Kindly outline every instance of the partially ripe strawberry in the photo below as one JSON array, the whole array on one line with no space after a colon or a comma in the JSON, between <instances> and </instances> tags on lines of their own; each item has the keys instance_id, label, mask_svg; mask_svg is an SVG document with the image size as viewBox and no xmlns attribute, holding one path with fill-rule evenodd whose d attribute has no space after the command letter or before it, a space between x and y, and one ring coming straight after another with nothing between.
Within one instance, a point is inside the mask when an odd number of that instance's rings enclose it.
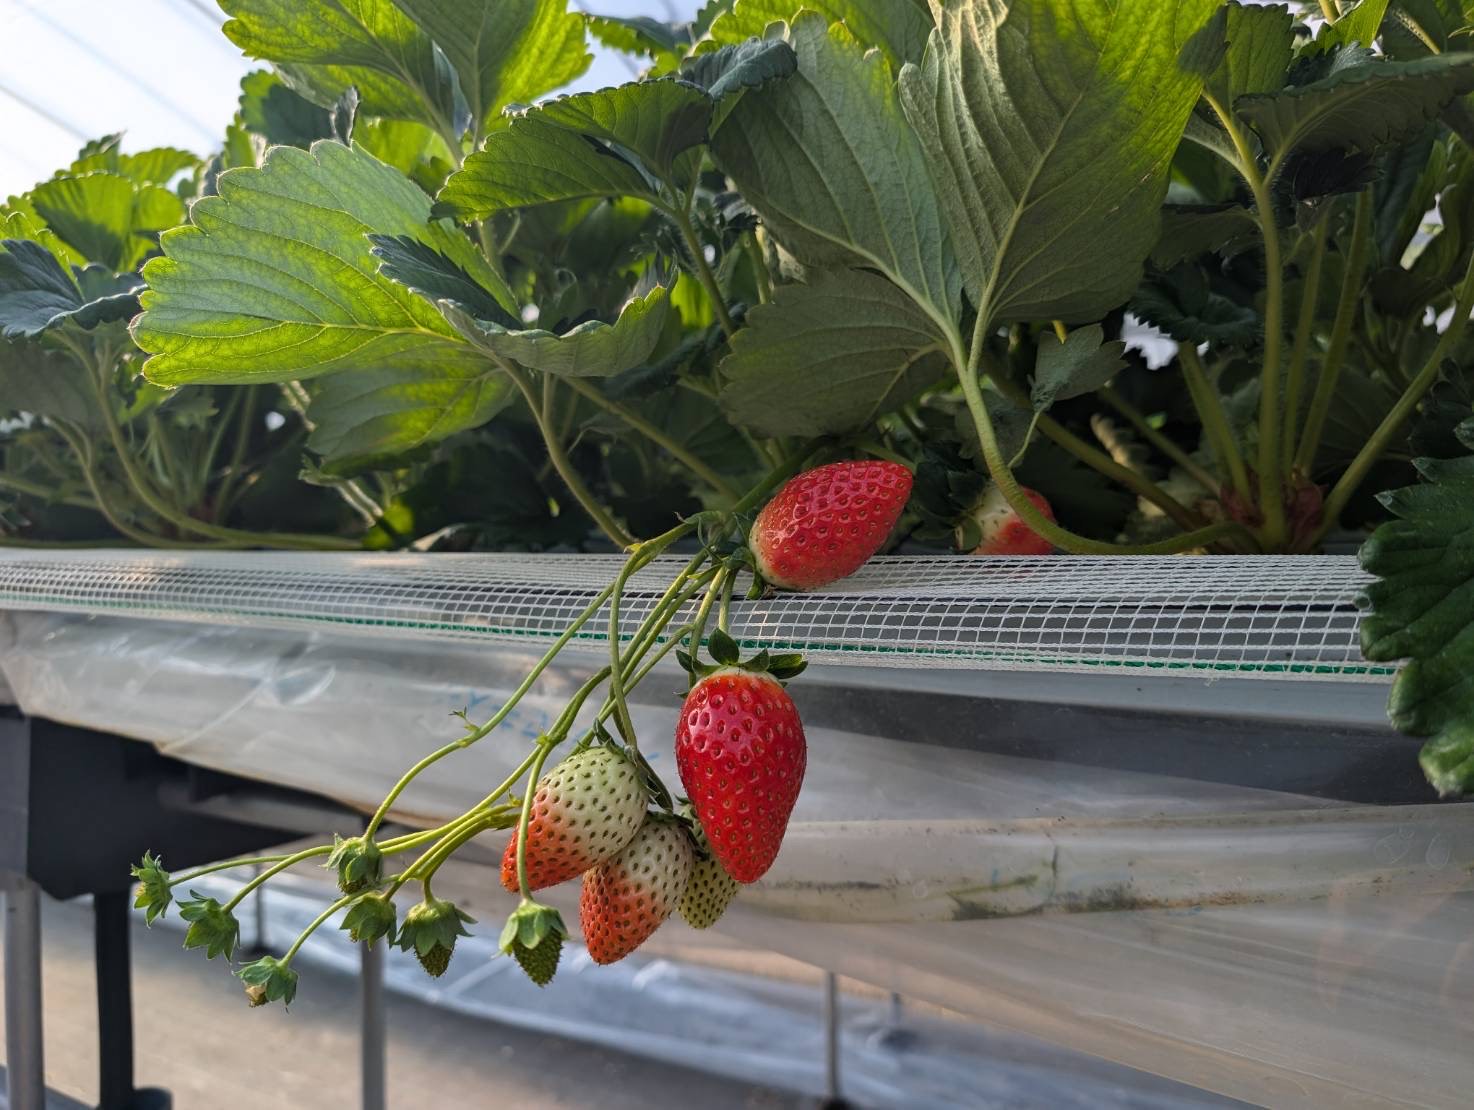
<instances>
[{"instance_id":1,"label":"partially ripe strawberry","mask_svg":"<svg viewBox=\"0 0 1474 1110\"><path fill-rule=\"evenodd\" d=\"M975 555L997 555L1032 556L1052 554L1055 546L1034 532L1008 503L1001 490L994 484L988 490L980 504L970 514L981 533L982 541L971 553ZM1023 492L1045 517L1051 521L1055 519L1051 507L1045 497L1034 490L1023 488Z\"/></svg>"},{"instance_id":2,"label":"partially ripe strawberry","mask_svg":"<svg viewBox=\"0 0 1474 1110\"><path fill-rule=\"evenodd\" d=\"M684 829L672 821L648 819L620 853L585 874L580 899L580 919L586 947L594 962L605 965L626 957L645 941L676 909L688 883L695 855L690 838Z\"/></svg>"},{"instance_id":3,"label":"partially ripe strawberry","mask_svg":"<svg viewBox=\"0 0 1474 1110\"><path fill-rule=\"evenodd\" d=\"M760 575L773 585L792 590L814 590L854 573L884 544L905 506L912 487L912 475L905 467L887 461L848 461L819 466L790 479L759 513L748 538Z\"/></svg>"},{"instance_id":4,"label":"partially ripe strawberry","mask_svg":"<svg viewBox=\"0 0 1474 1110\"><path fill-rule=\"evenodd\" d=\"M538 782L528 829L526 860L530 888L536 890L567 881L615 855L631 840L644 817L649 798L634 765L611 748L599 747L575 754L562 761ZM516 862L516 834L515 829L503 854L501 884L512 893L519 890Z\"/></svg>"},{"instance_id":5,"label":"partially ripe strawberry","mask_svg":"<svg viewBox=\"0 0 1474 1110\"><path fill-rule=\"evenodd\" d=\"M679 775L708 839L713 854L731 877L742 883L753 883L767 871L779 851L806 769L806 740L796 707L782 685L770 675L725 666L698 681L684 702L676 731L675 753Z\"/></svg>"},{"instance_id":6,"label":"partially ripe strawberry","mask_svg":"<svg viewBox=\"0 0 1474 1110\"><path fill-rule=\"evenodd\" d=\"M722 916L736 895L740 885L726 871L711 852L709 841L697 820L693 830L697 853L690 880L680 903L679 911L683 919L692 927L699 930L709 928Z\"/></svg>"}]
</instances>

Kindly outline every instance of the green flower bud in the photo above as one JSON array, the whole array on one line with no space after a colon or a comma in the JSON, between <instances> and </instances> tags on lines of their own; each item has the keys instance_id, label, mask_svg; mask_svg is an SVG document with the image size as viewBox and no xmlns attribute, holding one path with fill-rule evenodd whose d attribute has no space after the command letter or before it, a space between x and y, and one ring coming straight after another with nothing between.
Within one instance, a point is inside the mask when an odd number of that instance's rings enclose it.
<instances>
[{"instance_id":1,"label":"green flower bud","mask_svg":"<svg viewBox=\"0 0 1474 1110\"><path fill-rule=\"evenodd\" d=\"M232 957L239 940L239 923L232 914L224 909L216 899L203 897L197 891L190 891L190 899L179 902L179 911L182 918L190 924L184 942L185 949L204 948L209 959L222 955L228 960Z\"/></svg>"},{"instance_id":2,"label":"green flower bud","mask_svg":"<svg viewBox=\"0 0 1474 1110\"><path fill-rule=\"evenodd\" d=\"M299 975L283 961L275 957L267 956L242 967L237 973L244 984L249 1004L253 1007L258 1007L270 1002L281 1001L288 1007L295 998Z\"/></svg>"},{"instance_id":3,"label":"green flower bud","mask_svg":"<svg viewBox=\"0 0 1474 1110\"><path fill-rule=\"evenodd\" d=\"M346 894L353 894L377 887L382 879L382 854L374 840L358 837L346 839L335 836L334 848L324 865L327 869L337 871L339 889Z\"/></svg>"},{"instance_id":4,"label":"green flower bud","mask_svg":"<svg viewBox=\"0 0 1474 1110\"><path fill-rule=\"evenodd\" d=\"M351 904L340 927L349 933L351 939L356 942L372 943L383 937L394 937L397 919L397 911L393 902L383 894L370 893L363 895Z\"/></svg>"},{"instance_id":5,"label":"green flower bud","mask_svg":"<svg viewBox=\"0 0 1474 1110\"><path fill-rule=\"evenodd\" d=\"M145 911L146 924L150 925L158 918L164 915L172 901L172 892L170 888L170 875L162 868L160 858L145 852L140 864L131 867L132 876L140 882L135 896L134 907Z\"/></svg>"},{"instance_id":6,"label":"green flower bud","mask_svg":"<svg viewBox=\"0 0 1474 1110\"><path fill-rule=\"evenodd\" d=\"M407 912L396 942L400 949L414 953L424 969L433 977L439 977L447 969L457 937L470 935L464 926L475 920L448 901L428 897Z\"/></svg>"}]
</instances>

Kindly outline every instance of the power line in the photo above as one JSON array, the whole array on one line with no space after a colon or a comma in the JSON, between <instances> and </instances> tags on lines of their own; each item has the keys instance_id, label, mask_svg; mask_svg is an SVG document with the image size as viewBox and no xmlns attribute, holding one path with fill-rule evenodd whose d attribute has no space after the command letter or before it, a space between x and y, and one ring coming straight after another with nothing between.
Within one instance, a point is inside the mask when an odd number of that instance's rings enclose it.
<instances>
[{"instance_id":1,"label":"power line","mask_svg":"<svg viewBox=\"0 0 1474 1110\"><path fill-rule=\"evenodd\" d=\"M214 9L202 0L178 0L178 2L193 10L206 19L213 28L217 29L222 25L221 13L218 9Z\"/></svg>"},{"instance_id":2,"label":"power line","mask_svg":"<svg viewBox=\"0 0 1474 1110\"><path fill-rule=\"evenodd\" d=\"M216 139L214 129L180 110L165 93L144 81L123 67L113 58L105 54L92 44L22 0L21 6L33 17L98 61L105 63L123 80L137 89L178 119L196 129L212 145Z\"/></svg>"},{"instance_id":3,"label":"power line","mask_svg":"<svg viewBox=\"0 0 1474 1110\"><path fill-rule=\"evenodd\" d=\"M56 115L27 97L0 83L0 94L7 96L55 127L65 131L81 142L87 142L93 137L72 123Z\"/></svg>"}]
</instances>

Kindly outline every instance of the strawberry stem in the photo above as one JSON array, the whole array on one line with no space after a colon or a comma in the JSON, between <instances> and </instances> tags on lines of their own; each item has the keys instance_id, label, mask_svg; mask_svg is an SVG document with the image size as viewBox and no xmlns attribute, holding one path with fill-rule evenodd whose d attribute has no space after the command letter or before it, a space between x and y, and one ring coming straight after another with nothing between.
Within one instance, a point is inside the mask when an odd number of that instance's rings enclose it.
<instances>
[{"instance_id":1,"label":"strawberry stem","mask_svg":"<svg viewBox=\"0 0 1474 1110\"><path fill-rule=\"evenodd\" d=\"M365 840L371 840L375 832L405 788L422 772L437 761L482 739L505 720L545 670L584 624L591 619L610 597L615 587L611 585L603 590L586 606L533 667L499 710L482 726L426 756L407 771L389 792L371 819L364 834Z\"/></svg>"},{"instance_id":2,"label":"strawberry stem","mask_svg":"<svg viewBox=\"0 0 1474 1110\"><path fill-rule=\"evenodd\" d=\"M516 870L521 897L524 903L531 902L531 889L528 877L526 855L528 834L537 782L541 776L542 769L555 744L545 736L540 743L535 760L528 774L529 786L524 792L516 837Z\"/></svg>"},{"instance_id":3,"label":"strawberry stem","mask_svg":"<svg viewBox=\"0 0 1474 1110\"><path fill-rule=\"evenodd\" d=\"M284 968L288 966L307 939L334 914L356 899L357 895L344 895L327 907L301 932L281 959L280 966Z\"/></svg>"}]
</instances>

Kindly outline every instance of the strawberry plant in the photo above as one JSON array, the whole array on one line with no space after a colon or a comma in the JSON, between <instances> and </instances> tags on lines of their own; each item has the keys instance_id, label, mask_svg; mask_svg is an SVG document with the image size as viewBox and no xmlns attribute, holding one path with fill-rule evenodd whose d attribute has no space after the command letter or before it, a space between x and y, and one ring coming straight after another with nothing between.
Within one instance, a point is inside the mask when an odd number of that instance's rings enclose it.
<instances>
[{"instance_id":1,"label":"strawberry plant","mask_svg":"<svg viewBox=\"0 0 1474 1110\"><path fill-rule=\"evenodd\" d=\"M1395 722L1429 741L1423 765L1446 793L1474 783L1470 708L1457 679L1468 663L1464 541L1474 277L1474 63L1466 6L1438 0L1263 5L1195 0L713 0L689 23L578 14L560 0L222 1L230 40L272 68L249 76L221 153L209 162L101 146L6 208L0 264L0 381L7 382L0 528L14 540L111 538L207 546L610 547L629 553L624 569L553 648L605 611L611 655L507 783L443 828L381 841L376 833L404 783L390 792L361 840L272 861L270 870L328 854L343 884L344 923L354 937L390 936L441 970L464 921L429 889L436 868L470 837L508 829L502 882L522 896L501 944L540 983L554 973L565 925L533 892L588 871L586 911L600 957L624 955L686 898L698 924L771 864L802 778L803 734L781 685L799 665L787 657L748 660L721 634L739 566L774 588L822 588L895 539L983 554L1309 553L1369 534L1368 657L1410 660L1392 695ZM678 747L693 818L641 758L625 695L676 644L695 682ZM620 625L623 588L656 554L679 549L691 559L632 637ZM586 69L589 36L642 59L643 76L614 88L552 96ZM285 498L248 517L246 491L298 477L330 497L331 514L287 528ZM189 901L198 946L229 955L231 907ZM763 820L733 822L733 759L762 782ZM252 1001L291 997L290 957L250 972ZM141 898L157 914L175 882L146 860ZM494 731L501 714L429 756L409 775ZM718 697L742 710L718 741L708 732ZM425 899L400 922L391 896L413 880ZM267 401L283 423L271 441L255 422ZM418 849L420 856L391 875L389 857Z\"/></svg>"}]
</instances>

